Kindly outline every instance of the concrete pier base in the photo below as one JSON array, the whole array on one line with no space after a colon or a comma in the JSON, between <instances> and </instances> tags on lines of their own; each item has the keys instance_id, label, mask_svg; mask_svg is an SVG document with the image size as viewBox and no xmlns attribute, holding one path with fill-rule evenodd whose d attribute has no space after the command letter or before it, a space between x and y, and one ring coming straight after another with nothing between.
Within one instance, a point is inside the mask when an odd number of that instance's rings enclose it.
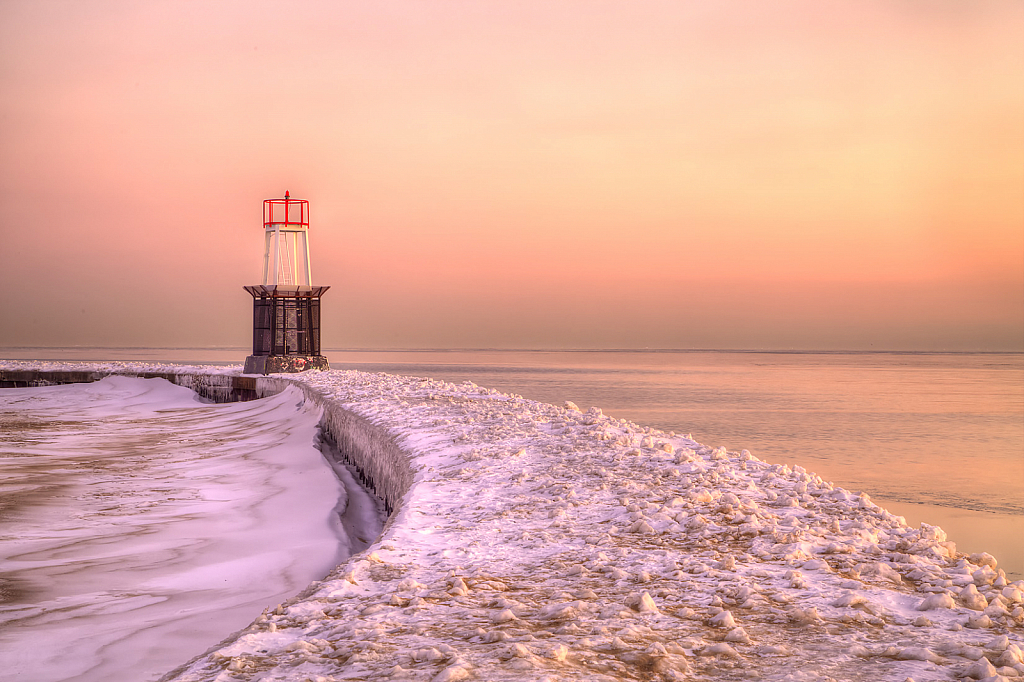
<instances>
[{"instance_id":1,"label":"concrete pier base","mask_svg":"<svg viewBox=\"0 0 1024 682\"><path fill-rule=\"evenodd\" d=\"M323 370L329 369L327 358L319 355L315 356L250 356L245 359L243 374L256 374L265 375L273 373L293 373L312 369Z\"/></svg>"}]
</instances>

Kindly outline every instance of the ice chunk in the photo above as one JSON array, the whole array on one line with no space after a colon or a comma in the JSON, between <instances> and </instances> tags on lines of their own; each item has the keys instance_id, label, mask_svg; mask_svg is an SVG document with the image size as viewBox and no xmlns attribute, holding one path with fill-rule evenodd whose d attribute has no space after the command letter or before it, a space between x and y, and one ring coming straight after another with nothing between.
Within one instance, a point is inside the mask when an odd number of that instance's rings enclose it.
<instances>
[{"instance_id":1,"label":"ice chunk","mask_svg":"<svg viewBox=\"0 0 1024 682\"><path fill-rule=\"evenodd\" d=\"M917 610L924 611L939 609L951 609L956 606L951 595L945 592L931 594L927 597L918 605Z\"/></svg>"},{"instance_id":2,"label":"ice chunk","mask_svg":"<svg viewBox=\"0 0 1024 682\"><path fill-rule=\"evenodd\" d=\"M659 610L650 594L646 590L641 593L635 593L628 596L625 601L625 605L636 611L643 613L647 613L658 614Z\"/></svg>"},{"instance_id":3,"label":"ice chunk","mask_svg":"<svg viewBox=\"0 0 1024 682\"><path fill-rule=\"evenodd\" d=\"M731 629L736 627L736 623L731 612L727 610L723 610L722 612L712 617L709 622L712 626L722 628L727 628Z\"/></svg>"},{"instance_id":4,"label":"ice chunk","mask_svg":"<svg viewBox=\"0 0 1024 682\"><path fill-rule=\"evenodd\" d=\"M982 611L988 606L988 602L984 595L980 594L975 585L972 583L966 585L960 592L959 597L962 604L967 608L977 611Z\"/></svg>"},{"instance_id":5,"label":"ice chunk","mask_svg":"<svg viewBox=\"0 0 1024 682\"><path fill-rule=\"evenodd\" d=\"M997 673L995 667L986 658L982 658L966 668L964 674L968 677L979 680L994 677Z\"/></svg>"}]
</instances>

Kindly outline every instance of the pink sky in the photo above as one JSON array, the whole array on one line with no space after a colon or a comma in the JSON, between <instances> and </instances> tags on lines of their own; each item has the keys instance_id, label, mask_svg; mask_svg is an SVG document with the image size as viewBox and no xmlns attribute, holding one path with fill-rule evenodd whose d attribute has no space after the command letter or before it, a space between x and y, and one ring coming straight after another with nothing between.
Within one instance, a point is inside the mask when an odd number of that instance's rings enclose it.
<instances>
[{"instance_id":1,"label":"pink sky","mask_svg":"<svg viewBox=\"0 0 1024 682\"><path fill-rule=\"evenodd\" d=\"M0 301L0 345L247 345L251 338L251 299L240 287L261 281L262 199L290 193L310 201L314 283L327 285L323 342L328 347L543 347L1024 349L1024 4L1017 2L595 2L71 2L7 0L0 4L0 265L6 294Z\"/></svg>"}]
</instances>

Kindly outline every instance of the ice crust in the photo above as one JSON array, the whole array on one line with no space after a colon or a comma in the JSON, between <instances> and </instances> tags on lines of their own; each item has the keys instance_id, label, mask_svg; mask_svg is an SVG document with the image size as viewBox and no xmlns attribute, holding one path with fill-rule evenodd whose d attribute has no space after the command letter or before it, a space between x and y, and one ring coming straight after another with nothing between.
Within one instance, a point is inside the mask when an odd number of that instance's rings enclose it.
<instances>
[{"instance_id":1,"label":"ice crust","mask_svg":"<svg viewBox=\"0 0 1024 682\"><path fill-rule=\"evenodd\" d=\"M350 481L350 495L315 446L321 411L296 386L260 401L219 405L205 404L190 390L163 380L110 376L94 383L0 390L3 499L0 542L0 679L67 680L154 679L247 623L263 609L287 598L365 545L336 515L341 507L364 528L374 528L358 487Z\"/></svg>"},{"instance_id":2,"label":"ice crust","mask_svg":"<svg viewBox=\"0 0 1024 682\"><path fill-rule=\"evenodd\" d=\"M282 377L384 429L407 455L412 479L383 533L372 545L223 643L167 677L174 680L463 680L897 680L1011 679L1024 674L1024 583L1008 583L993 556L959 554L937 526L910 527L869 499L834 486L801 468L763 462L748 452L706 447L685 436L647 428L573 405L551 406L472 385L352 371L328 371ZM128 365L111 365L105 371L139 371Z\"/></svg>"}]
</instances>

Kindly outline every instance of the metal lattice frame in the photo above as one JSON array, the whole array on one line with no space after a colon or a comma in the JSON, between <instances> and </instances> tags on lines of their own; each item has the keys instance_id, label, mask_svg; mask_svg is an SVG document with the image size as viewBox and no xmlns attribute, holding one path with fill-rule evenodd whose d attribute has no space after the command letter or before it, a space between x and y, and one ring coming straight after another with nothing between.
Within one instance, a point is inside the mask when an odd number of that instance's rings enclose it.
<instances>
[{"instance_id":1,"label":"metal lattice frame","mask_svg":"<svg viewBox=\"0 0 1024 682\"><path fill-rule=\"evenodd\" d=\"M253 356L317 356L321 354L320 339L320 297L330 287L289 287L282 291L281 287L265 286L247 286L246 289L254 298L253 319Z\"/></svg>"}]
</instances>

